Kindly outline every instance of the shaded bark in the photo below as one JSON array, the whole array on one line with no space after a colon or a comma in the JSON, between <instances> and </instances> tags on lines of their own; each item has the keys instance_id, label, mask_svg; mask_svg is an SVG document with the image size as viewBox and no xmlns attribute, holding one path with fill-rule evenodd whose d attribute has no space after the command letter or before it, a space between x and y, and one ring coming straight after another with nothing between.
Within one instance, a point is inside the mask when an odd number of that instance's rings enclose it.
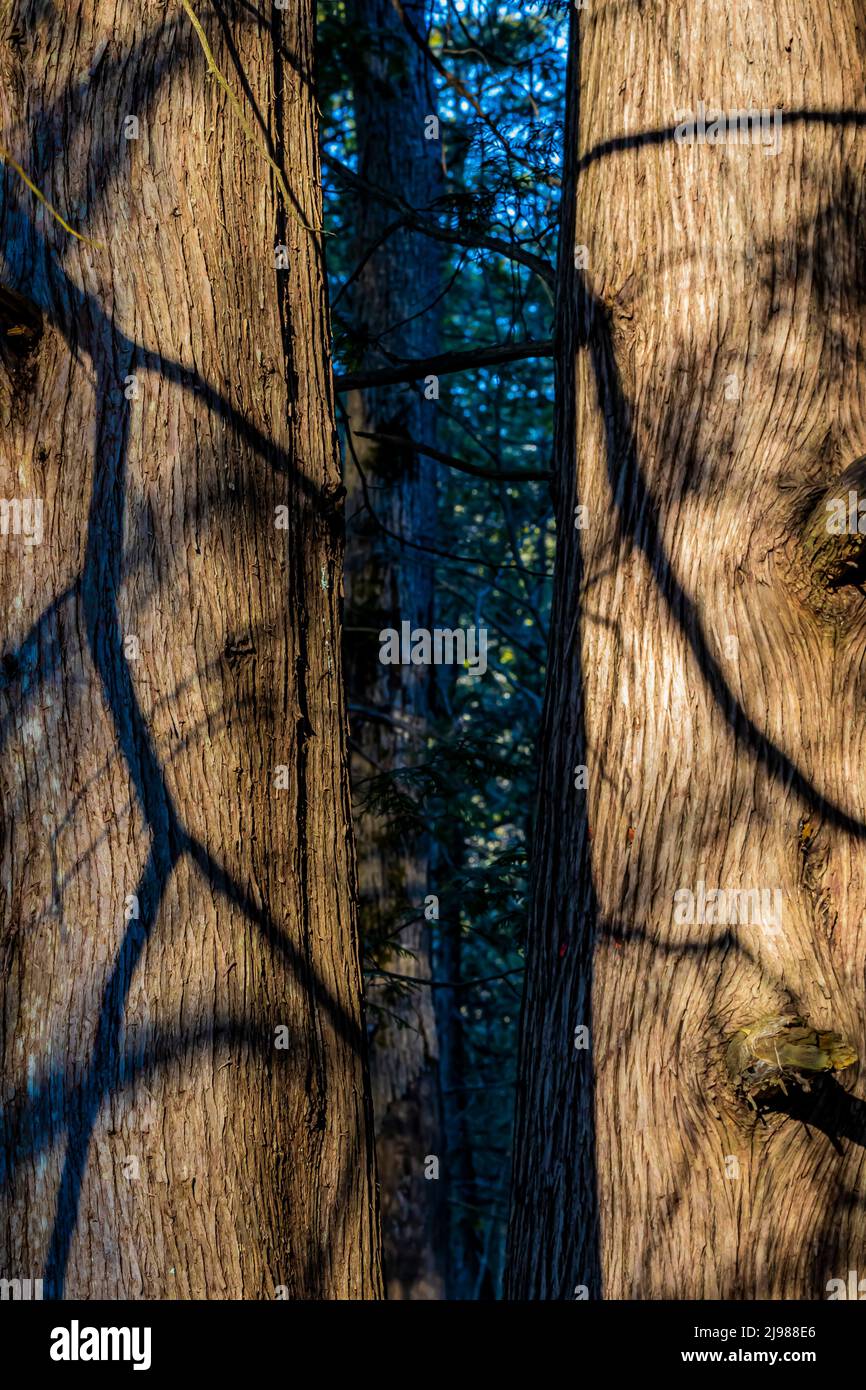
<instances>
[{"instance_id":1,"label":"shaded bark","mask_svg":"<svg viewBox=\"0 0 866 1390\"><path fill-rule=\"evenodd\" d=\"M369 953L388 969L425 981L431 978L430 926L423 914L428 885L428 845L412 814L405 818L370 800L370 781L411 766L423 754L429 708L430 668L381 665L379 632L409 619L414 627L432 627L433 571L430 557L393 539L393 535L424 545L435 538L435 465L419 455L412 442L433 442L433 405L404 383L352 389L347 402L350 439L347 457L346 654L351 708L362 931ZM369 993L373 1025L371 1056L386 1286L390 1298L429 1299L443 1296L443 1266L440 1179L424 1176L427 1158L441 1160L436 1023L430 989L373 980ZM425 209L435 194L438 143L424 140L424 119L430 109L424 57L409 41L390 0L352 0L347 11L359 44L354 77L354 105L359 174L367 186L397 188L410 207ZM365 190L356 202L354 255L362 267L353 288L354 329L364 341L363 369L376 371L397 358L429 358L436 348L435 315L428 314L439 289L439 254L426 237L404 228L393 230L394 212ZM391 790L411 798L411 789L397 778ZM419 3L406 6L421 23L425 6Z\"/></svg>"},{"instance_id":2,"label":"shaded bark","mask_svg":"<svg viewBox=\"0 0 866 1390\"><path fill-rule=\"evenodd\" d=\"M439 983L434 999L439 1047L439 1077L442 1106L443 1148L447 1167L450 1207L447 1216L446 1296L450 1299L465 1300L472 1297L475 1290L481 1254L481 1242L474 1210L477 1200L476 1176L471 1138L467 1121L467 1087L468 1075L465 1034L458 989L448 986L448 982L458 985L463 979L462 927L455 905L449 904L448 920L439 923L434 954L434 973ZM437 842L435 868L441 876L444 868L452 882L457 880L457 865L462 866L466 848L455 824L445 846Z\"/></svg>"},{"instance_id":3,"label":"shaded bark","mask_svg":"<svg viewBox=\"0 0 866 1390\"><path fill-rule=\"evenodd\" d=\"M357 944L340 639L341 488L328 354L313 72L312 0L296 0L266 24L240 5L199 14L217 62L285 176L295 205L284 208L268 166L213 79L185 11L151 2L120 12L95 0L51 19L24 0L0 39L0 121L7 146L53 203L103 243L98 249L71 239L4 167L0 216L3 285L29 302L39 330L25 355L0 369L0 491L44 498L44 541L36 546L8 536L0 550L0 589L6 621L2 665L2 827L3 1215L0 1224L0 1272L11 1277L45 1276L45 1296L105 1298L370 1298L380 1294L376 1200ZM127 114L139 120L138 138L123 138Z\"/></svg>"},{"instance_id":4,"label":"shaded bark","mask_svg":"<svg viewBox=\"0 0 866 1390\"><path fill-rule=\"evenodd\" d=\"M863 89L866 48L856 4L807 11L780 1L734 9L595 6L570 64L564 219L559 285L559 540L520 1066L508 1291L515 1297L726 1298L827 1298L827 1284L863 1260L864 1083L846 1070L756 1116L725 1074L726 1041L762 1016L796 1014L862 1049L866 807L858 757L866 729L861 685L866 616L861 590L846 582L815 596L811 520L817 502L835 497L866 441L863 353ZM674 127L702 99L717 110L783 109L780 146L679 143ZM681 893L703 886L727 894L690 921ZM756 890L771 895L758 913L726 895ZM574 505L588 507L585 529L574 529ZM588 766L588 790L575 786L575 766ZM589 1028L590 1050L576 1047L578 1027Z\"/></svg>"}]
</instances>

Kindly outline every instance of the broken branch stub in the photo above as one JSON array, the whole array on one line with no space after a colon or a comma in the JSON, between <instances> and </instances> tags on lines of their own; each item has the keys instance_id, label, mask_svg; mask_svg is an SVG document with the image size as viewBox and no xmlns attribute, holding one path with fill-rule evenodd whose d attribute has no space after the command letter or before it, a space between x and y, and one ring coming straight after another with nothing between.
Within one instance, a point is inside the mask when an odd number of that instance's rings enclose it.
<instances>
[{"instance_id":1,"label":"broken branch stub","mask_svg":"<svg viewBox=\"0 0 866 1390\"><path fill-rule=\"evenodd\" d=\"M808 515L801 534L801 546L808 570L813 603L822 611L834 611L833 599L838 590L846 586L862 587L866 580L866 455L854 461L818 498Z\"/></svg>"},{"instance_id":2,"label":"broken branch stub","mask_svg":"<svg viewBox=\"0 0 866 1390\"><path fill-rule=\"evenodd\" d=\"M822 1073L843 1071L857 1064L859 1055L853 1045L836 1032L816 1030L801 1016L794 1014L765 1016L740 1028L732 1037L727 1047L726 1064L729 1078L740 1096L755 1108L772 1100L778 1091L788 1094L788 1084L809 1092L813 1077Z\"/></svg>"}]
</instances>

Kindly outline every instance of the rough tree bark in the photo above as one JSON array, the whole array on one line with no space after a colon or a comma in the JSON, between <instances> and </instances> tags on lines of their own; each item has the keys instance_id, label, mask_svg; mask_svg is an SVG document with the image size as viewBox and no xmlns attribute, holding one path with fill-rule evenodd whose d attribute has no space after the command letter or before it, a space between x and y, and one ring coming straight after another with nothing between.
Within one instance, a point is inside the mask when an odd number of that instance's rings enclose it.
<instances>
[{"instance_id":1,"label":"rough tree bark","mask_svg":"<svg viewBox=\"0 0 866 1390\"><path fill-rule=\"evenodd\" d=\"M522 1039L510 1253L510 1295L522 1298L590 1297L827 1298L827 1282L864 1263L864 1087L851 1071L820 1079L808 1096L793 1089L761 1120L734 1091L724 1070L725 1042L741 1024L792 1011L863 1046L863 955L866 948L866 793L859 763L866 727L862 669L866 620L858 563L831 564L814 544L814 518L866 445L863 315L866 287L862 240L866 49L860 6L847 0L829 9L774 3L621 6L603 1L581 18L582 52L572 49L559 293L559 548ZM703 100L714 111L783 110L778 153L750 144L678 143L674 127ZM674 893L766 889L770 912L729 902L690 924L675 908ZM576 766L588 767L588 790L577 788Z\"/></svg>"},{"instance_id":2,"label":"rough tree bark","mask_svg":"<svg viewBox=\"0 0 866 1390\"><path fill-rule=\"evenodd\" d=\"M380 664L378 633L407 619L416 627L432 627L433 571L430 557L413 546L430 544L435 534L435 466L411 449L362 437L368 433L432 443L435 405L418 397L420 388L402 384L348 393L347 415L353 434L347 454L346 646L363 938L386 969L424 981L431 979L430 923L422 915L428 887L428 852L424 834L412 823L400 829L369 800L369 780L411 765L423 755L430 700L431 668ZM371 1062L386 1285L390 1299L436 1299L444 1295L440 1181L425 1176L426 1156L441 1158L436 1022L430 988L397 986L381 981L371 983ZM424 53L410 41L391 0L351 0L346 14L358 41L353 80L358 173L372 189L396 190L411 207L425 210L435 195L438 142L425 140L425 117L430 111ZM400 217L368 190L357 197L353 258L361 267L351 297L355 329L365 341L363 368L382 368L399 359L429 358L437 348L436 315L424 312L436 302L441 257L433 242L399 225ZM405 15L421 32L425 29L424 2L407 0Z\"/></svg>"},{"instance_id":3,"label":"rough tree bark","mask_svg":"<svg viewBox=\"0 0 866 1390\"><path fill-rule=\"evenodd\" d=\"M4 1277L45 1277L45 1296L174 1298L375 1297L380 1293L373 1152L364 1056L340 646L341 487L327 344L316 139L312 0L297 0L266 23L241 5L199 15L219 67L246 105L252 141L207 66L188 12L152 1L119 11L97 0L47 19L27 0L4 13L0 122L5 146L57 208L104 244L75 242L37 203L7 164L2 177L3 312L0 453L2 496L44 499L43 543L7 534L0 549L5 636L2 661L2 838L3 1208L0 1265ZM284 168L291 206L284 206L261 146Z\"/></svg>"}]
</instances>

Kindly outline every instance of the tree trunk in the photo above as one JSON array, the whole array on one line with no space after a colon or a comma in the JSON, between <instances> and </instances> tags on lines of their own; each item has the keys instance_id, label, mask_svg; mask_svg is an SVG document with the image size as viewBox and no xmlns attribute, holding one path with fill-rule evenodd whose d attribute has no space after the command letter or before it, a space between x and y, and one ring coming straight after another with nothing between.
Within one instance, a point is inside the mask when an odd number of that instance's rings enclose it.
<instances>
[{"instance_id":1,"label":"tree trunk","mask_svg":"<svg viewBox=\"0 0 866 1390\"><path fill-rule=\"evenodd\" d=\"M73 241L6 165L3 178L4 315L0 464L4 497L44 498L43 543L8 535L0 552L7 629L2 674L2 955L4 1211L0 1263L4 1276L45 1276L45 1296L104 1298L367 1298L379 1295L376 1203L357 944L340 647L341 490L328 356L312 55L312 0L296 0L265 26L242 7L199 15L216 61L248 113L249 135L207 65L188 12L149 1L126 12L93 1L51 25L19 13L20 31L3 33L2 126L7 147L58 210L104 244ZM264 148L287 170L291 207L279 196Z\"/></svg>"},{"instance_id":2,"label":"tree trunk","mask_svg":"<svg viewBox=\"0 0 866 1390\"><path fill-rule=\"evenodd\" d=\"M442 1122L442 1145L447 1171L449 1202L447 1224L445 1296L451 1300L471 1300L477 1283L482 1247L476 1214L478 1195L472 1137L467 1119L468 1071L465 1034L460 986L464 974L461 921L456 901L448 903L447 920L440 924L436 942L434 971L439 983L434 1000L439 1051L439 1076ZM459 882L457 868L465 863L465 844L460 823L454 821L435 845L434 871L447 872L452 882Z\"/></svg>"},{"instance_id":3,"label":"tree trunk","mask_svg":"<svg viewBox=\"0 0 866 1390\"><path fill-rule=\"evenodd\" d=\"M435 535L435 465L393 439L432 442L434 403L419 398L417 386L399 385L349 393L349 423L346 580L347 668L351 715L362 934L372 958L390 971L427 982L431 977L430 923L423 916L428 886L428 849L414 816L395 815L393 797L412 796L411 784L395 779L383 806L379 798L384 778L416 763L424 752L429 710L431 668L381 665L379 633L408 619L414 627L432 627L433 571L430 557L417 547L431 544ZM390 1299L435 1299L444 1296L440 1185L426 1159L441 1160L436 1023L430 988L378 981L368 991L373 1021L371 1060L386 1286ZM390 0L353 0L348 15L359 46L353 81L358 173L372 187L395 191L414 208L425 210L435 194L438 142L425 140L425 117L429 112L424 54L409 39ZM440 257L435 245L421 235L392 225L400 219L372 193L358 197L353 258L361 267L353 291L354 325L364 342L363 367L376 369L401 358L425 358L437 352L435 316L425 312L437 298ZM409 0L404 7L410 21L423 32L425 3ZM391 443L363 437L364 433L386 435ZM371 778L378 782L376 798L370 796Z\"/></svg>"},{"instance_id":4,"label":"tree trunk","mask_svg":"<svg viewBox=\"0 0 866 1390\"><path fill-rule=\"evenodd\" d=\"M863 351L863 91L866 51L859 7L847 0L829 10L777 3L736 6L595 8L570 63L566 185L559 285L559 544L520 1064L509 1293L524 1298L827 1298L829 1281L863 1265L866 1220L859 1192L866 1112L853 1068L815 1077L807 1094L794 1078L758 1101L725 1065L730 1035L766 1016L796 1014L863 1047L863 956L866 949L866 797L857 764L866 729L861 670L866 624L858 558L833 566L815 543L815 515L840 491L839 476L866 451ZM676 128L702 99L716 113L769 108L765 144L686 142ZM783 111L776 151L775 108Z\"/></svg>"}]
</instances>

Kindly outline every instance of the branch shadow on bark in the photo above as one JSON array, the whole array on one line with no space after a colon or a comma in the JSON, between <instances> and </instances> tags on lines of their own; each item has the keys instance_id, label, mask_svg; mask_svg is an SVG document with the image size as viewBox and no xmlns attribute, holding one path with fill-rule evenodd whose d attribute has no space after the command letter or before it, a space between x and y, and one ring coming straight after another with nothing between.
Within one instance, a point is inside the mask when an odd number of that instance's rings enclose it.
<instances>
[{"instance_id":1,"label":"branch shadow on bark","mask_svg":"<svg viewBox=\"0 0 866 1390\"><path fill-rule=\"evenodd\" d=\"M599 417L603 420L610 498L623 540L645 557L672 618L685 637L712 698L737 739L769 775L830 824L859 841L866 839L866 823L820 792L806 772L757 727L729 685L711 649L696 604L680 582L664 546L659 514L641 466L633 415L615 353L610 309L593 294L584 272L572 269L577 205L575 181L565 181L557 286L557 368L559 393L556 505L559 533L552 632L561 634L551 650L541 745L543 756L538 792L539 830L533 850L534 868L526 985L521 1021L521 1073L518 1093L509 1249L509 1298L571 1298L574 1276L588 1285L589 1297L602 1297L592 1065L576 1080L564 1041L574 1020L590 1026L595 940L624 932L631 939L647 936L646 928L631 923L626 928L601 915L593 881L585 808L569 813L575 823L566 836L557 818L573 762L587 763L580 647L585 610L581 605L583 565L579 535L569 527L575 487L574 354L583 348L589 352ZM866 1106L835 1083L813 1096L793 1101L793 1116L822 1130L836 1147L842 1137L864 1148ZM577 175L604 157L674 140L675 126L604 140L577 162ZM784 124L812 122L841 127L866 127L865 111L805 109L784 114ZM570 96L565 150L578 148L578 102ZM568 78L570 94L577 92L577 27L573 15ZM687 944L679 950L748 949L729 932L725 942ZM566 715L550 693L567 681L575 693ZM559 936L558 922L564 918L580 928L576 944ZM571 952L569 981L556 970ZM846 213L844 207L824 216L831 226ZM563 1009L562 995L570 995L579 1008ZM579 907L568 906L576 878ZM562 1169L583 1169L580 1184ZM852 287L862 303L864 286ZM849 212L848 231L856 235Z\"/></svg>"},{"instance_id":2,"label":"branch shadow on bark","mask_svg":"<svg viewBox=\"0 0 866 1390\"><path fill-rule=\"evenodd\" d=\"M657 588L690 648L708 688L738 741L747 748L770 776L792 790L829 823L860 840L866 839L866 823L826 797L788 755L758 729L726 680L709 643L695 603L682 586L664 549L658 513L640 466L630 404L624 390L613 347L609 310L591 293L584 280L581 291L584 307L586 338L591 356L599 409L605 421L608 470L612 506L616 509L623 536L645 557L654 574Z\"/></svg>"},{"instance_id":3,"label":"branch shadow on bark","mask_svg":"<svg viewBox=\"0 0 866 1390\"><path fill-rule=\"evenodd\" d=\"M766 1109L773 1113L784 1114L802 1124L809 1130L814 1128L827 1136L837 1153L841 1156L843 1152L840 1141L846 1139L866 1150L866 1102L849 1093L834 1076L827 1074L813 1079L811 1091L805 1092L798 1088L792 1089L787 1095L779 1094Z\"/></svg>"},{"instance_id":4,"label":"branch shadow on bark","mask_svg":"<svg viewBox=\"0 0 866 1390\"><path fill-rule=\"evenodd\" d=\"M795 793L806 807L857 841L866 840L866 823L823 794L803 769L757 727L729 685L711 649L696 603L680 582L663 544L661 519L641 466L631 403L625 390L615 351L610 310L591 291L584 273L577 272L577 305L581 345L589 350L599 415L604 422L610 501L616 512L623 539L646 558L670 614L688 644L707 687L735 737L774 780ZM821 1078L809 1094L797 1090L773 1103L772 1109L826 1135L839 1157L843 1155L842 1138L866 1149L866 1105L830 1076ZM852 210L855 185L846 178L837 194L820 208L815 219L821 245L818 251L829 259L835 252L834 236L841 228L853 248L859 247L857 228ZM673 139L673 128L605 142L580 161L579 171L607 154ZM837 126L866 127L866 112L803 110L784 115L785 124L812 121ZM862 253L853 259L854 284L846 285L856 304L866 299ZM790 237L796 247L807 243L812 225L793 228ZM837 1236L834 1220L829 1219L822 1237L828 1252ZM820 274L825 263L819 257L816 290L819 296L830 293ZM729 944L740 954L747 948L728 932ZM627 936L647 936L643 928L630 927ZM574 590L579 592L579 575Z\"/></svg>"},{"instance_id":5,"label":"branch shadow on bark","mask_svg":"<svg viewBox=\"0 0 866 1390\"><path fill-rule=\"evenodd\" d=\"M137 886L141 916L129 922L102 991L96 1035L84 1076L78 1083L64 1073L57 1096L58 1077L36 1086L34 1095L9 1107L15 1126L32 1130L32 1143L17 1146L9 1177L20 1160L46 1146L52 1133L66 1132L66 1153L57 1194L43 1277L46 1299L62 1299L91 1143L102 1103L115 1092L114 1078L122 1074L118 1049L128 993L142 952L156 924L162 899L174 869L184 855L189 857L215 892L236 906L304 983L311 1010L324 1007L338 1035L358 1055L363 1055L362 1029L325 986L306 954L294 944L265 907L261 907L186 829L167 786L164 770L138 699L125 653L117 603L122 577L128 416L124 413L119 437L97 429L96 437L112 439L112 447L94 455L84 561L78 580L48 605L16 648L5 651L0 661L5 686L14 688L24 671L33 674L26 686L34 692L57 673L64 646L58 637L43 649L42 640L58 613L72 597L81 600L88 649L151 842ZM118 413L117 396L126 373L142 367L194 394L274 471L292 479L293 486L327 516L336 501L301 473L292 459L196 372L126 337L107 317L94 296L77 288L55 258L50 259L52 277L37 308L60 330L73 354L83 351L91 357L95 375L94 398L100 411ZM27 214L6 212L13 225L13 240L40 244L40 232ZM310 1247L298 1285L303 1292L326 1258L326 1251ZM47 1088L50 1112L63 1118L46 1129L38 1123L39 1097ZM336 1209L350 1178L344 1163ZM9 732L8 720L0 728L0 746Z\"/></svg>"}]
</instances>

